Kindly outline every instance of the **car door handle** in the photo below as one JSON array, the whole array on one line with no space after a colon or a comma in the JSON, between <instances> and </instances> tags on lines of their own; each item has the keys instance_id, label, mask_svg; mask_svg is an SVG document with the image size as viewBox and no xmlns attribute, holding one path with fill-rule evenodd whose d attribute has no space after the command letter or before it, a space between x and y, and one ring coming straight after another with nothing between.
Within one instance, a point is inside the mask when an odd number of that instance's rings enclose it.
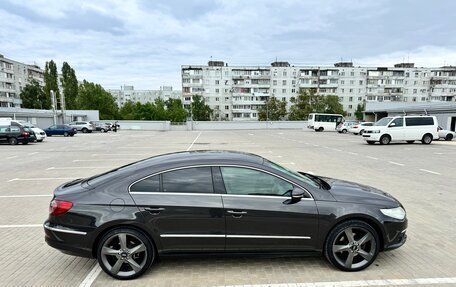
<instances>
[{"instance_id":1,"label":"car door handle","mask_svg":"<svg viewBox=\"0 0 456 287\"><path fill-rule=\"evenodd\" d=\"M165 208L159 208L147 207L144 209L154 215L158 215L161 212L165 210Z\"/></svg>"},{"instance_id":2,"label":"car door handle","mask_svg":"<svg viewBox=\"0 0 456 287\"><path fill-rule=\"evenodd\" d=\"M227 213L232 215L234 217L242 217L240 216L244 215L248 213L245 211L240 211L228 210Z\"/></svg>"}]
</instances>

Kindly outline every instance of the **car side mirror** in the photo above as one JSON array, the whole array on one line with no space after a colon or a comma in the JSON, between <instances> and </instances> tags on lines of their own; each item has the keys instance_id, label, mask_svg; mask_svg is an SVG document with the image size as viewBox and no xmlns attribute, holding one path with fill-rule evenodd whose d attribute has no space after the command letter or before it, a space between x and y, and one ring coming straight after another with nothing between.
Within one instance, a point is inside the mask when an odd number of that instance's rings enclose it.
<instances>
[{"instance_id":1,"label":"car side mirror","mask_svg":"<svg viewBox=\"0 0 456 287\"><path fill-rule=\"evenodd\" d=\"M397 125L395 123L391 123L389 126L389 127L393 127Z\"/></svg>"},{"instance_id":2,"label":"car side mirror","mask_svg":"<svg viewBox=\"0 0 456 287\"><path fill-rule=\"evenodd\" d=\"M296 187L291 191L291 198L284 201L284 204L293 204L299 202L304 197L305 193L305 191L300 188Z\"/></svg>"}]
</instances>

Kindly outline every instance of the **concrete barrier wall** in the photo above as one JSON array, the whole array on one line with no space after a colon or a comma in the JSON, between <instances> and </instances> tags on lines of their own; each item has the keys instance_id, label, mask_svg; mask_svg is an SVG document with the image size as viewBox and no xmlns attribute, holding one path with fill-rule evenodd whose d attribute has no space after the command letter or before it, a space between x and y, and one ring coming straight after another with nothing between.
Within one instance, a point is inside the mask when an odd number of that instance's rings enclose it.
<instances>
[{"instance_id":1,"label":"concrete barrier wall","mask_svg":"<svg viewBox=\"0 0 456 287\"><path fill-rule=\"evenodd\" d=\"M302 129L307 127L307 121L270 121L266 122L252 121L239 122L233 121L191 121L177 125L172 124L168 121L132 121L122 120L117 122L120 126L120 129L127 130L149 130L170 131L205 130L244 130L267 129ZM105 122L116 122L113 120L108 120Z\"/></svg>"}]
</instances>

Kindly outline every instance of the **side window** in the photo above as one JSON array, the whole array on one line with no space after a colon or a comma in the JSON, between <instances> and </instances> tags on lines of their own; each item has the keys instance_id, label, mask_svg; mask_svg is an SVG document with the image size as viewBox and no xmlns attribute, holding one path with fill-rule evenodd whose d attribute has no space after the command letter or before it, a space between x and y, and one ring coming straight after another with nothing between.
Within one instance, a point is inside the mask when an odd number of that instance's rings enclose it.
<instances>
[{"instance_id":1,"label":"side window","mask_svg":"<svg viewBox=\"0 0 456 287\"><path fill-rule=\"evenodd\" d=\"M213 187L212 174L211 167L198 167L196 168L190 168L182 169L174 171L167 172L162 174L163 188L163 192L190 193L213 193Z\"/></svg>"},{"instance_id":2,"label":"side window","mask_svg":"<svg viewBox=\"0 0 456 287\"><path fill-rule=\"evenodd\" d=\"M20 132L20 128L15 126L11 126L10 128L10 132Z\"/></svg>"},{"instance_id":3,"label":"side window","mask_svg":"<svg viewBox=\"0 0 456 287\"><path fill-rule=\"evenodd\" d=\"M48 128L50 129L56 129L57 126L55 125L53 125Z\"/></svg>"},{"instance_id":4,"label":"side window","mask_svg":"<svg viewBox=\"0 0 456 287\"><path fill-rule=\"evenodd\" d=\"M10 129L9 128L8 126L0 126L0 132L6 132Z\"/></svg>"},{"instance_id":5,"label":"side window","mask_svg":"<svg viewBox=\"0 0 456 287\"><path fill-rule=\"evenodd\" d=\"M393 127L402 127L403 125L403 118L396 118L396 119L392 121L390 125L393 123L395 123L395 126Z\"/></svg>"},{"instance_id":6,"label":"side window","mask_svg":"<svg viewBox=\"0 0 456 287\"><path fill-rule=\"evenodd\" d=\"M155 176L149 177L138 182L134 184L130 187L130 191L133 192L160 192L160 185L159 174Z\"/></svg>"},{"instance_id":7,"label":"side window","mask_svg":"<svg viewBox=\"0 0 456 287\"><path fill-rule=\"evenodd\" d=\"M409 117L411 118L406 118L406 125L408 126L412 126L429 125L434 125L434 121L432 117Z\"/></svg>"},{"instance_id":8,"label":"side window","mask_svg":"<svg viewBox=\"0 0 456 287\"><path fill-rule=\"evenodd\" d=\"M230 167L221 167L221 170L227 194L248 195L284 196L291 196L291 192L293 188L292 184L279 178L264 172L259 171L246 168Z\"/></svg>"}]
</instances>

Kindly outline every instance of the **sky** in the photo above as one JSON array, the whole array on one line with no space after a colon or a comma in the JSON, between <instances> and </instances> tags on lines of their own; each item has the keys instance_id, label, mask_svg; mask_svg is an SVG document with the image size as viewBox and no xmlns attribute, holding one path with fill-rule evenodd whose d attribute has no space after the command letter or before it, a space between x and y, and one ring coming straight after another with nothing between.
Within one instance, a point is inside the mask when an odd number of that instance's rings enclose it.
<instances>
[{"instance_id":1,"label":"sky","mask_svg":"<svg viewBox=\"0 0 456 287\"><path fill-rule=\"evenodd\" d=\"M210 59L223 61L231 65L268 65L275 60L286 61L293 65L332 65L340 60L353 61L355 66L391 66L396 63L407 61L416 63L419 67L431 66L456 65L456 23L454 16L456 0L304 0L216 0L96 0L0 0L0 54L11 59L44 67L45 62L53 59L60 67L65 60L75 69L79 81L83 79L100 84L107 89L119 89L121 85L134 85L136 89L156 89L164 85L171 85L176 89L181 89L181 65L205 65Z\"/></svg>"}]
</instances>

